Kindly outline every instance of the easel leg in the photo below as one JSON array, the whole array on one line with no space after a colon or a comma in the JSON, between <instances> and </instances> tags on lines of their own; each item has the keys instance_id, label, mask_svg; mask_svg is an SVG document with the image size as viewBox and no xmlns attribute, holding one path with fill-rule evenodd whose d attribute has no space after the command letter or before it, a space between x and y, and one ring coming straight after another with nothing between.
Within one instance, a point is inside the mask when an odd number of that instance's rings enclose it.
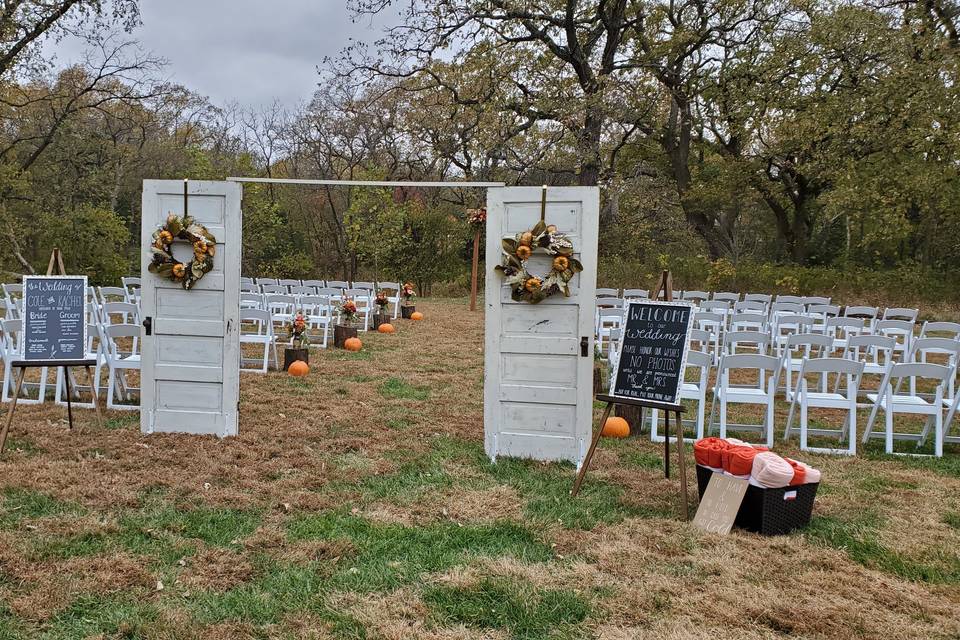
<instances>
[{"instance_id":1,"label":"easel leg","mask_svg":"<svg viewBox=\"0 0 960 640\"><path fill-rule=\"evenodd\" d=\"M670 412L665 410L664 415L664 456L663 460L664 466L664 477L669 480L670 476Z\"/></svg>"},{"instance_id":2,"label":"easel leg","mask_svg":"<svg viewBox=\"0 0 960 640\"><path fill-rule=\"evenodd\" d=\"M7 418L2 433L0 433L0 454L2 454L14 414L25 377L25 369L20 368L20 374L14 395L11 401L11 405L8 411Z\"/></svg>"},{"instance_id":3,"label":"easel leg","mask_svg":"<svg viewBox=\"0 0 960 640\"><path fill-rule=\"evenodd\" d=\"M97 390L97 386L93 371L92 371L90 366L86 366L86 370L90 384L91 392L94 406L98 423L98 426L102 427L103 425L101 412Z\"/></svg>"},{"instance_id":4,"label":"easel leg","mask_svg":"<svg viewBox=\"0 0 960 640\"><path fill-rule=\"evenodd\" d=\"M69 428L72 432L73 427L72 416L72 407L70 379L69 380L70 372L68 366L63 366L63 371L66 384L67 405L68 411L68 422Z\"/></svg>"},{"instance_id":5,"label":"easel leg","mask_svg":"<svg viewBox=\"0 0 960 640\"><path fill-rule=\"evenodd\" d=\"M574 486L571 492L571 496L576 497L579 491L581 485L601 436L604 424L606 423L613 405L612 403L608 403L601 418L600 426L595 433L590 447L587 452L576 478Z\"/></svg>"},{"instance_id":6,"label":"easel leg","mask_svg":"<svg viewBox=\"0 0 960 640\"><path fill-rule=\"evenodd\" d=\"M689 510L687 488L687 480L685 466L685 453L683 424L681 419L681 415L678 411L675 415L677 433L678 467L680 475L681 491L683 501L685 520L689 520ZM664 413L669 416L669 411Z\"/></svg>"}]
</instances>

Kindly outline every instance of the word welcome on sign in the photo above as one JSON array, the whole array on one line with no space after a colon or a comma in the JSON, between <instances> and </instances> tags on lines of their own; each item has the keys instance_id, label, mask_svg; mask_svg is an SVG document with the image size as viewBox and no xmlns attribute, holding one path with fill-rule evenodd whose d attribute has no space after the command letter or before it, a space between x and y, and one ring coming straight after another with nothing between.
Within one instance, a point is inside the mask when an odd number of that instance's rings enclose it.
<instances>
[{"instance_id":1,"label":"word welcome on sign","mask_svg":"<svg viewBox=\"0 0 960 640\"><path fill-rule=\"evenodd\" d=\"M632 302L627 306L623 323L621 349L615 371L611 396L648 402L654 405L675 406L679 404L679 392L683 379L689 343L689 336L693 321L693 307L688 302Z\"/></svg>"},{"instance_id":2,"label":"word welcome on sign","mask_svg":"<svg viewBox=\"0 0 960 640\"><path fill-rule=\"evenodd\" d=\"M86 298L87 276L25 276L23 286L23 358L27 361L59 361L82 360L86 352Z\"/></svg>"}]
</instances>

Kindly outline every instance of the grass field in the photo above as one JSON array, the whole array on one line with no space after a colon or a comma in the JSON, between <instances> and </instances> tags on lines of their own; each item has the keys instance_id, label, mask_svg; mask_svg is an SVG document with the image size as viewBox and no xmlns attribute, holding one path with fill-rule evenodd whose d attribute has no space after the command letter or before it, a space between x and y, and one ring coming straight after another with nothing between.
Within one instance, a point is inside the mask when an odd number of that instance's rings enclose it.
<instances>
[{"instance_id":1,"label":"grass field","mask_svg":"<svg viewBox=\"0 0 960 640\"><path fill-rule=\"evenodd\" d=\"M485 459L482 447L482 313L468 314L462 300L417 302L427 319L421 323L401 322L396 336L365 335L365 350L355 355L333 350L315 355L311 376L298 380L279 373L243 375L240 437L224 440L140 434L138 414L117 412L99 429L89 411L79 412L80 431L67 433L63 409L50 404L20 408L12 439L0 463L0 638L291 638L568 639L960 638L960 449L949 447L945 459L886 458L874 444L856 459L811 455L797 456L823 469L824 477L810 529L787 537L769 538L737 532L725 537L702 534L680 519L679 482L662 477L659 448L641 438L603 443L580 498L568 498L574 470L568 465Z\"/></svg>"}]
</instances>

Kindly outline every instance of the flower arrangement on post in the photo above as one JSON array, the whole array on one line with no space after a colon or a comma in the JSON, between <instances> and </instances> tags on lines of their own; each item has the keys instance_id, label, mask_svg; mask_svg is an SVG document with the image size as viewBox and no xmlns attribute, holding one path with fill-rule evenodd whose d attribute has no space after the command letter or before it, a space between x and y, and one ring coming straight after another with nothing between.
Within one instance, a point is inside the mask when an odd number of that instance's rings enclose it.
<instances>
[{"instance_id":1,"label":"flower arrangement on post","mask_svg":"<svg viewBox=\"0 0 960 640\"><path fill-rule=\"evenodd\" d=\"M412 299L416 296L414 285L410 282L407 282L401 287L400 294L403 300L401 307L401 316L408 320L415 311L415 307L412 303Z\"/></svg>"},{"instance_id":2,"label":"flower arrangement on post","mask_svg":"<svg viewBox=\"0 0 960 640\"><path fill-rule=\"evenodd\" d=\"M338 313L340 317L340 323L334 327L334 346L341 348L345 348L345 343L348 339L357 337L358 333L357 329L352 325L358 311L356 304L352 299L344 299L338 307Z\"/></svg>"},{"instance_id":3,"label":"flower arrangement on post","mask_svg":"<svg viewBox=\"0 0 960 640\"><path fill-rule=\"evenodd\" d=\"M291 365L298 361L309 363L309 341L307 317L299 311L288 326L288 337L290 342L290 346L285 348L284 353L284 370L289 370Z\"/></svg>"},{"instance_id":4,"label":"flower arrangement on post","mask_svg":"<svg viewBox=\"0 0 960 640\"><path fill-rule=\"evenodd\" d=\"M344 324L343 320L347 326L351 326L353 323L357 313L357 307L355 302L350 299L345 299L338 308L338 313L341 319L341 324Z\"/></svg>"},{"instance_id":5,"label":"flower arrangement on post","mask_svg":"<svg viewBox=\"0 0 960 640\"><path fill-rule=\"evenodd\" d=\"M374 302L378 309L378 314L386 314L390 302L386 292L381 290L376 295Z\"/></svg>"},{"instance_id":6,"label":"flower arrangement on post","mask_svg":"<svg viewBox=\"0 0 960 640\"><path fill-rule=\"evenodd\" d=\"M378 291L374 299L374 303L376 306L376 312L372 318L373 329L378 330L381 325L388 324L390 323L389 308L390 301L385 291Z\"/></svg>"},{"instance_id":7,"label":"flower arrangement on post","mask_svg":"<svg viewBox=\"0 0 960 640\"><path fill-rule=\"evenodd\" d=\"M307 318L299 311L289 326L289 337L291 347L297 349L304 349L308 348L310 343L309 336L307 332Z\"/></svg>"}]
</instances>

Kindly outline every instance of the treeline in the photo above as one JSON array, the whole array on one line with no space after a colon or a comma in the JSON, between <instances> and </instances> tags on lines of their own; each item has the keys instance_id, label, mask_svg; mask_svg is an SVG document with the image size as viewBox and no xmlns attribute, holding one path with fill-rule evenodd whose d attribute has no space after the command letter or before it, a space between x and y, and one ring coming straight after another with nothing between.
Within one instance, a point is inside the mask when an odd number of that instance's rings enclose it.
<instances>
[{"instance_id":1,"label":"treeline","mask_svg":"<svg viewBox=\"0 0 960 640\"><path fill-rule=\"evenodd\" d=\"M133 3L73 2L48 31L86 29L92 54L72 68L52 70L33 41L18 49L14 39L58 3L32 3L34 14L19 14L23 29L0 33L15 63L0 67L0 268L15 274L39 267L54 244L64 247L70 267L105 282L138 268L140 182L145 178L221 179L228 175L310 178L418 180L499 180L510 184L601 185L601 279L613 285L631 284L667 264L692 284L710 279L731 286L771 264L767 286L798 290L823 281L811 273L912 273L933 297L956 296L960 254L960 102L958 98L958 4L950 0L503 0L411 1L401 6L401 21L377 42L352 46L327 63L313 101L301 107L275 105L255 112L214 104L183 87L163 83L162 63L123 40L123 29L137 19ZM404 190L246 186L244 206L244 271L252 275L416 279L422 288L446 281L465 283L472 236L465 222L465 209L482 205L483 193L469 190ZM380 0L351 0L349 9L359 15L382 11Z\"/></svg>"}]
</instances>

